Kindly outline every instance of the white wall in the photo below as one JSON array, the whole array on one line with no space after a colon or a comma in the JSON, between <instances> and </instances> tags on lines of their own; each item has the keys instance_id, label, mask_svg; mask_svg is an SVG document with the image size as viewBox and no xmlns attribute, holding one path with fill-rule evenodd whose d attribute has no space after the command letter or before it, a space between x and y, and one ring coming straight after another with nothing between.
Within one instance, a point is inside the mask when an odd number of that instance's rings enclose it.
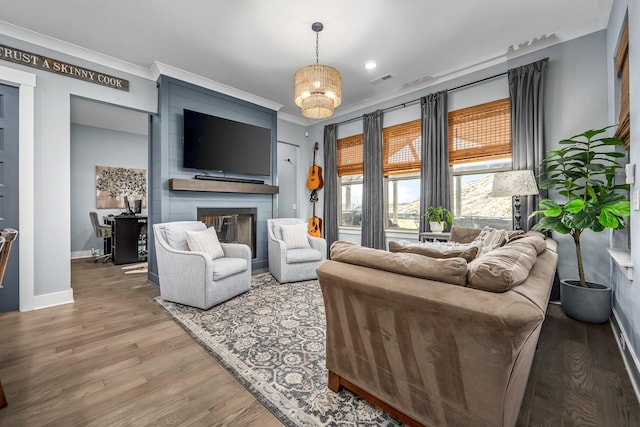
<instances>
[{"instance_id":1,"label":"white wall","mask_svg":"<svg viewBox=\"0 0 640 427\"><path fill-rule=\"evenodd\" d=\"M122 213L122 209L96 209L96 166L106 166L143 169L148 170L148 136L83 125L71 124L71 258L91 256L91 248L103 249L103 240L96 237L90 222L88 213L95 210L100 218L105 215ZM146 208L142 208L142 214L146 215Z\"/></svg>"},{"instance_id":2,"label":"white wall","mask_svg":"<svg viewBox=\"0 0 640 427\"><path fill-rule=\"evenodd\" d=\"M155 112L157 108L157 92L155 81L69 56L0 34L0 43L124 78L130 80L130 92L124 92L16 64L10 63L7 67L36 75L36 87L34 93L34 133L33 194L20 194L21 198L33 198L35 217L33 233L33 250L28 253L20 252L21 274L23 265L33 265L32 295L23 297L23 284L21 279L21 293L20 310L27 310L72 301L70 273L71 234L70 193L70 97L74 95L149 112ZM28 213L20 211L21 220ZM21 239L28 235L21 233Z\"/></svg>"}]
</instances>

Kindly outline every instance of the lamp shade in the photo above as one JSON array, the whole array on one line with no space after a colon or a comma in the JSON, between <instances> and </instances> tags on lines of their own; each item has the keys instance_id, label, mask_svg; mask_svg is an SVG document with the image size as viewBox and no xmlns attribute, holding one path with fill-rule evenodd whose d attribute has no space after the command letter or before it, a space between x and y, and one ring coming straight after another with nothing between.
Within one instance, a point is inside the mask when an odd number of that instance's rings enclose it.
<instances>
[{"instance_id":1,"label":"lamp shade","mask_svg":"<svg viewBox=\"0 0 640 427\"><path fill-rule=\"evenodd\" d=\"M301 108L302 115L309 118L320 119L329 117L333 115L335 107L339 106L342 98L341 87L341 74L337 69L331 66L320 64L313 64L301 68L296 71L294 77L294 95L295 103Z\"/></svg>"},{"instance_id":2,"label":"lamp shade","mask_svg":"<svg viewBox=\"0 0 640 427\"><path fill-rule=\"evenodd\" d=\"M534 174L532 170L515 170L505 172L495 173L493 177L493 181L491 197L519 196L535 195L539 193Z\"/></svg>"}]
</instances>

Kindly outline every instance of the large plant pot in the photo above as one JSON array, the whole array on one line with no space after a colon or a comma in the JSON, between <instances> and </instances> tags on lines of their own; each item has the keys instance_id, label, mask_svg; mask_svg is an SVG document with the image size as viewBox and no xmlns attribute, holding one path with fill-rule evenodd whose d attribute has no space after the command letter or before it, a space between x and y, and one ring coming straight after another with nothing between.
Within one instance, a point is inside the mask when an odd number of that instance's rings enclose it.
<instances>
[{"instance_id":1,"label":"large plant pot","mask_svg":"<svg viewBox=\"0 0 640 427\"><path fill-rule=\"evenodd\" d=\"M612 289L605 285L589 282L587 282L587 288L581 287L579 280L561 280L560 285L560 297L563 310L567 316L577 320L589 323L603 323L609 320L612 310Z\"/></svg>"},{"instance_id":2,"label":"large plant pot","mask_svg":"<svg viewBox=\"0 0 640 427\"><path fill-rule=\"evenodd\" d=\"M430 221L429 223L431 232L436 232L438 233L443 232L444 228L444 222L440 222Z\"/></svg>"}]
</instances>

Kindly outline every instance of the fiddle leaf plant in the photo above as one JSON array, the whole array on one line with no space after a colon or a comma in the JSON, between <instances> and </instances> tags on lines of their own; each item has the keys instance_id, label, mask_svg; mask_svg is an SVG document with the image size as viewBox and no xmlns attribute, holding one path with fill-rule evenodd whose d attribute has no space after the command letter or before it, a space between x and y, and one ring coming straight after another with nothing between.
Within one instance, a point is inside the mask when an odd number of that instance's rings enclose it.
<instances>
[{"instance_id":1,"label":"fiddle leaf plant","mask_svg":"<svg viewBox=\"0 0 640 427\"><path fill-rule=\"evenodd\" d=\"M539 231L553 231L563 234L570 234L575 242L579 279L582 287L587 287L584 271L580 241L581 233L588 228L597 233L607 228L619 230L625 228L625 218L630 215L630 204L624 192L629 190L629 184L615 184L615 177L617 170L623 167L616 159L625 157L624 153L613 151L612 147L624 145L623 141L617 138L599 136L613 126L609 126L601 129L589 130L565 140L560 141L561 149L549 151L541 164L541 174L548 177L539 183L539 188L556 190L566 199L566 203L560 203L550 199L542 199L539 203L539 209L529 216L543 215L541 219L532 229Z\"/></svg>"}]
</instances>

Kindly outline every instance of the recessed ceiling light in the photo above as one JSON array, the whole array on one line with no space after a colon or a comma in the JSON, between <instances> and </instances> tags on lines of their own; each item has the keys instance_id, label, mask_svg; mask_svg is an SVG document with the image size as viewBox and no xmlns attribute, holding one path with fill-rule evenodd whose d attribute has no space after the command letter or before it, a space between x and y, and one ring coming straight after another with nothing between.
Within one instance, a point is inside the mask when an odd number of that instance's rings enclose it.
<instances>
[{"instance_id":1,"label":"recessed ceiling light","mask_svg":"<svg viewBox=\"0 0 640 427\"><path fill-rule=\"evenodd\" d=\"M377 67L377 63L374 61L368 61L364 63L364 65L365 69L370 70L372 70L376 68Z\"/></svg>"}]
</instances>

